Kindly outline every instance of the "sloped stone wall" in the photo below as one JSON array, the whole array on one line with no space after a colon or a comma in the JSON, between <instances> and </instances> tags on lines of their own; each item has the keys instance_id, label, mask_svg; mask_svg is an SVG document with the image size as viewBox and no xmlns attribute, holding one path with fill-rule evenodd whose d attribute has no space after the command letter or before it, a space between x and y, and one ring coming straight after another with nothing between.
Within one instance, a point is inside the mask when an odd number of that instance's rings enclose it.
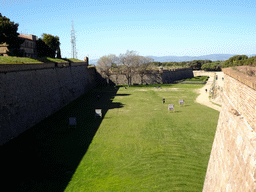
<instances>
[{"instance_id":1,"label":"sloped stone wall","mask_svg":"<svg viewBox=\"0 0 256 192\"><path fill-rule=\"evenodd\" d=\"M41 64L25 65L23 68L22 65L0 65L0 135L0 145L17 136L34 125L63 107L86 92L97 84L96 70L93 68L88 68L87 63L83 63L71 65L64 65L60 64L56 65L51 63L52 64Z\"/></svg>"},{"instance_id":2,"label":"sloped stone wall","mask_svg":"<svg viewBox=\"0 0 256 192\"><path fill-rule=\"evenodd\" d=\"M223 70L225 77L222 108L220 114L217 128L208 166L203 189L204 192L218 191L239 191L256 191L256 134L255 130L256 120L256 91L254 88L254 83L256 77L249 77L230 68Z\"/></svg>"}]
</instances>

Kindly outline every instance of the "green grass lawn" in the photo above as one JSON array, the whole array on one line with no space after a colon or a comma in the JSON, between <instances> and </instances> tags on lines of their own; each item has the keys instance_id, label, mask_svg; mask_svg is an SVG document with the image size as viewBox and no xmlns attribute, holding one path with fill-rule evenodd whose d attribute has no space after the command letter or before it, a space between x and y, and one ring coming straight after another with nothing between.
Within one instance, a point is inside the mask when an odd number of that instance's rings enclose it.
<instances>
[{"instance_id":1,"label":"green grass lawn","mask_svg":"<svg viewBox=\"0 0 256 192\"><path fill-rule=\"evenodd\" d=\"M186 84L205 84L209 77L210 76L195 76L197 77L189 78L175 81L177 82L175 83Z\"/></svg>"},{"instance_id":2,"label":"green grass lawn","mask_svg":"<svg viewBox=\"0 0 256 192\"><path fill-rule=\"evenodd\" d=\"M196 77L185 79L185 81L207 81L209 77L210 76L196 76Z\"/></svg>"},{"instance_id":3,"label":"green grass lawn","mask_svg":"<svg viewBox=\"0 0 256 192\"><path fill-rule=\"evenodd\" d=\"M48 63L52 62L63 63L68 63L68 61L75 62L83 62L83 61L76 59L70 58L72 59L62 59L46 57L38 58L21 57L11 56L0 56L0 64L25 64L42 63Z\"/></svg>"},{"instance_id":4,"label":"green grass lawn","mask_svg":"<svg viewBox=\"0 0 256 192\"><path fill-rule=\"evenodd\" d=\"M95 136L86 154L85 154L65 191L202 191L204 179L217 123L219 113L212 109L203 106L194 102L197 95L193 90L202 86L195 85L163 85L162 89L148 88L138 88L134 87L126 89L121 88L112 102L119 102L123 104L124 108L114 108L108 111ZM168 111L168 104L175 104L175 113ZM182 97L185 101L185 106L179 106L177 101ZM162 104L163 96L166 100L166 104Z\"/></svg>"},{"instance_id":5,"label":"green grass lawn","mask_svg":"<svg viewBox=\"0 0 256 192\"><path fill-rule=\"evenodd\" d=\"M0 151L3 158L4 167L1 172L5 176L2 187L8 186L13 191L61 191L94 191L183 191L202 191L205 176L218 119L219 112L194 102L198 94L194 91L203 85L188 85L174 84L172 85L160 85L163 89L153 88L157 85L141 87L130 87L126 89L120 87L118 91L114 87L102 88L97 88L76 100L11 141L0 147ZM77 117L77 129L68 129L67 117ZM94 108L103 108L103 119L95 119L94 114ZM168 111L168 104L175 104L175 113ZM185 102L185 106L179 106L178 101L182 98ZM100 101L95 97L100 94ZM161 103L164 96L166 103Z\"/></svg>"}]
</instances>

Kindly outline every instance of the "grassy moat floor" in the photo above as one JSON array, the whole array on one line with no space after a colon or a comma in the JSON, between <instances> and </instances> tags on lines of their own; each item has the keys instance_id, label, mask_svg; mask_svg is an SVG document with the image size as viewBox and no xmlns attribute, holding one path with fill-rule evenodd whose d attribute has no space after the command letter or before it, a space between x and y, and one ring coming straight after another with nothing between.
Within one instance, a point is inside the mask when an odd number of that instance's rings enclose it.
<instances>
[{"instance_id":1,"label":"grassy moat floor","mask_svg":"<svg viewBox=\"0 0 256 192\"><path fill-rule=\"evenodd\" d=\"M205 175L217 124L219 112L195 102L198 95L195 90L200 88L204 85L166 84L161 86L161 90L153 85L142 87L117 88L111 87L99 87L84 95L11 141L0 147L4 168L3 173L5 177L2 188L7 187L11 191L102 191L202 191ZM77 126L73 129L68 129L68 117L77 117ZM101 108L103 112L103 118L95 118L94 112L95 108ZM184 99L186 106L179 106L179 99ZM168 104L174 104L174 111L168 111ZM165 105L161 102L165 97ZM99 94L101 99L96 99Z\"/></svg>"}]
</instances>

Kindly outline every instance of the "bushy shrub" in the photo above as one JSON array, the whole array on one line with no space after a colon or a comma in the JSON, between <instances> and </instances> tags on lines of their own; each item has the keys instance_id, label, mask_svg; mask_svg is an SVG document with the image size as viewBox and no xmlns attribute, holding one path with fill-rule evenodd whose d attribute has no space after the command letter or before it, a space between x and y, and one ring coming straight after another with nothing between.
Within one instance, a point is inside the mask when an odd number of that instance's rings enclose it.
<instances>
[{"instance_id":1,"label":"bushy shrub","mask_svg":"<svg viewBox=\"0 0 256 192\"><path fill-rule=\"evenodd\" d=\"M202 65L201 69L207 71L221 71L221 62L219 61L215 61L217 62L207 63Z\"/></svg>"},{"instance_id":2,"label":"bushy shrub","mask_svg":"<svg viewBox=\"0 0 256 192\"><path fill-rule=\"evenodd\" d=\"M249 65L256 66L256 56L252 57L251 57L247 59L244 63L244 65Z\"/></svg>"},{"instance_id":3,"label":"bushy shrub","mask_svg":"<svg viewBox=\"0 0 256 192\"><path fill-rule=\"evenodd\" d=\"M225 68L227 67L238 66L244 65L246 61L248 58L248 56L244 55L236 55L232 57L225 61L225 62L222 67Z\"/></svg>"}]
</instances>

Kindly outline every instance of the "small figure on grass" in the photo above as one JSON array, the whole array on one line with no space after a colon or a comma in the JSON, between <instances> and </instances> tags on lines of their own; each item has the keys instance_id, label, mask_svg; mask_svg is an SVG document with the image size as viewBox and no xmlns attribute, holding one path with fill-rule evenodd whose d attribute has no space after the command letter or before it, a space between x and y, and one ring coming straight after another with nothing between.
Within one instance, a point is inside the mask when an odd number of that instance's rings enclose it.
<instances>
[{"instance_id":1,"label":"small figure on grass","mask_svg":"<svg viewBox=\"0 0 256 192\"><path fill-rule=\"evenodd\" d=\"M163 98L163 105L165 102L165 98Z\"/></svg>"}]
</instances>

